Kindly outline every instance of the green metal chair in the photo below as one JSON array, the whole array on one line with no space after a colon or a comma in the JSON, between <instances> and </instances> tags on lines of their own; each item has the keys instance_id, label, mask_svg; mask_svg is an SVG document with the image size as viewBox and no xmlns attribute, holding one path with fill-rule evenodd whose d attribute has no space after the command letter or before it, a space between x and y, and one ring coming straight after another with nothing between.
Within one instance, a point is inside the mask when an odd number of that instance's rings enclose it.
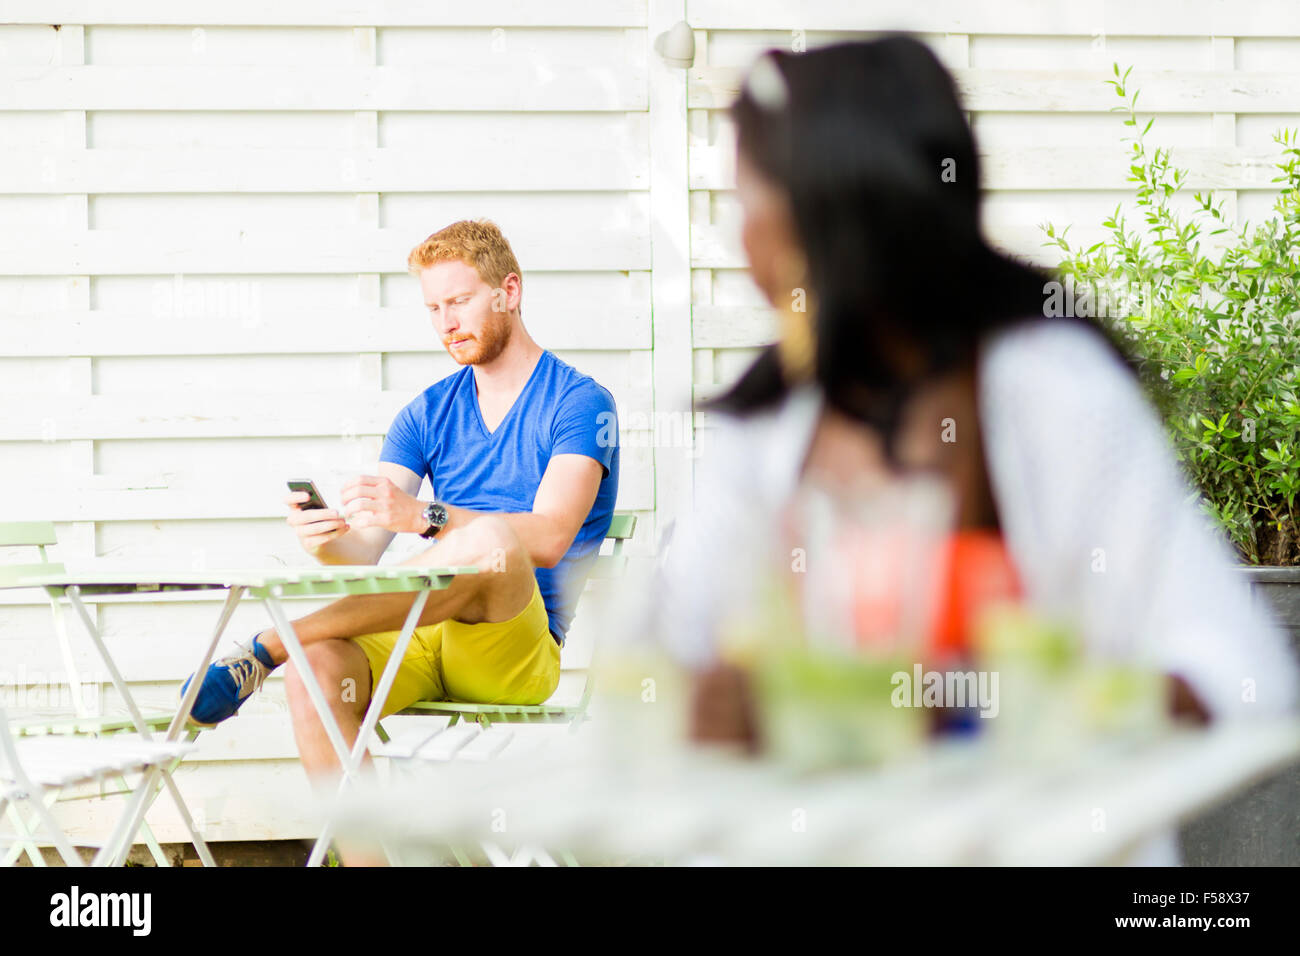
<instances>
[{"instance_id":1,"label":"green metal chair","mask_svg":"<svg viewBox=\"0 0 1300 956\"><path fill-rule=\"evenodd\" d=\"M458 723L474 721L485 730L498 723L568 724L575 728L585 719L594 687L595 646L591 659L586 669L584 689L577 703L568 705L547 703L528 705L466 703L447 701L420 701L399 712L398 716L416 715L449 717L448 728ZM611 553L596 558L590 575L590 579L606 579L620 577L626 565L626 556L622 553L624 544L635 532L637 516L630 513L615 513L605 539L613 542ZM391 740L381 724L376 726L376 733L385 744Z\"/></svg>"},{"instance_id":2,"label":"green metal chair","mask_svg":"<svg viewBox=\"0 0 1300 956\"><path fill-rule=\"evenodd\" d=\"M105 715L92 713L83 695L83 686L74 658L63 605L52 596L50 600L56 636L67 675L73 713L32 716L9 720L9 729L15 738L54 735L76 735L97 738L138 731L130 715ZM53 522L0 522L0 548L36 548L40 562L15 564L0 564L0 585L9 585L35 574L60 574L66 571L63 563L51 561L46 549L57 545L57 536ZM143 711L144 724L152 731L166 732L174 711ZM170 865L146 821L139 830L156 862L164 866ZM26 849L33 865L44 865L30 840L15 845L15 849ZM122 790L103 790L84 799L131 792L125 780L119 775L116 779ZM7 808L11 819L22 833L23 824L11 816L15 811L12 804ZM191 731L186 740L192 742L197 734ZM101 685L98 699L102 700L104 689Z\"/></svg>"},{"instance_id":3,"label":"green metal chair","mask_svg":"<svg viewBox=\"0 0 1300 956\"><path fill-rule=\"evenodd\" d=\"M376 734L386 746L375 751L376 755L412 759L419 763L429 760L428 744L432 741L444 742L445 759L454 759L471 740L479 744L494 737L494 742L478 751L479 759L493 757L510 741L513 733L495 724L539 724L568 725L570 730L576 729L585 719L594 688L594 669L598 644L594 646L585 673L584 687L578 703L567 705L546 702L536 705L488 704L443 701L420 701L399 712L394 716L434 716L450 718L445 726L411 753L397 752L381 723L376 725ZM623 552L623 544L634 536L637 520L635 513L615 513L605 539L612 542L611 553L596 557L589 580L618 578L624 572L627 560ZM539 848L527 847L519 850L511 862L533 859L546 865L554 865L554 859ZM448 846L447 854L461 866L473 865L472 853L463 846ZM485 845L481 848L488 864L501 866L506 856L498 847ZM575 866L579 863L568 851L559 851L558 856L565 865ZM467 733L457 734L463 728Z\"/></svg>"}]
</instances>

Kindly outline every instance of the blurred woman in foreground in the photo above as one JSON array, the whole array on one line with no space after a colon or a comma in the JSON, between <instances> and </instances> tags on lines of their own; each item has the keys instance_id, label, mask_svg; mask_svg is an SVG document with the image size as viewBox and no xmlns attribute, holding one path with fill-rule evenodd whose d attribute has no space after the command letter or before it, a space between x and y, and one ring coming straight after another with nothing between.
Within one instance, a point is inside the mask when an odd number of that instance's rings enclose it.
<instances>
[{"instance_id":1,"label":"blurred woman in foreground","mask_svg":"<svg viewBox=\"0 0 1300 956\"><path fill-rule=\"evenodd\" d=\"M923 472L938 476L950 492L956 530L983 530L1003 541L1029 605L1075 625L1090 653L1149 661L1169 675L1174 709L1206 720L1286 711L1296 699L1296 673L1284 639L1234 576L1232 555L1199 515L1155 416L1123 358L1100 329L1083 319L1043 318L1046 277L990 250L980 235L978 154L949 76L924 44L897 36L792 55L774 51L758 59L732 112L737 132L737 189L744 216L743 239L753 279L782 317L782 334L717 402L718 434L701 464L694 515L682 521L667 560L659 632L672 650L699 671L697 737L716 739L752 734L745 675L718 658L719 629L735 606L754 600L738 567L735 544L788 518L798 492L812 486L865 494L901 476Z\"/></svg>"}]
</instances>

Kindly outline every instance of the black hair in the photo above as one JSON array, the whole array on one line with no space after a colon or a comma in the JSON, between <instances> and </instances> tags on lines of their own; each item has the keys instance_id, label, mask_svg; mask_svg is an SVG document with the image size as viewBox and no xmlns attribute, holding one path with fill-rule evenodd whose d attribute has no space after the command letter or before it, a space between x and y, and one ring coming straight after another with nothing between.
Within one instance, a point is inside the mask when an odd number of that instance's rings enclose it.
<instances>
[{"instance_id":1,"label":"black hair","mask_svg":"<svg viewBox=\"0 0 1300 956\"><path fill-rule=\"evenodd\" d=\"M921 382L975 361L980 342L999 327L1043 318L1045 287L1054 277L991 249L981 233L979 156L950 75L923 42L899 33L872 41L835 44L797 55L773 49L764 54L781 74L750 78L731 109L740 153L764 176L787 194L807 264L816 333L815 378L830 405L880 430L890 459L896 427L906 399ZM708 408L743 415L777 402L788 390L776 345L770 345L728 391L707 404ZM904 374L895 358L900 348L921 355L920 371ZM1112 347L1116 345L1104 328L1090 322Z\"/></svg>"}]
</instances>

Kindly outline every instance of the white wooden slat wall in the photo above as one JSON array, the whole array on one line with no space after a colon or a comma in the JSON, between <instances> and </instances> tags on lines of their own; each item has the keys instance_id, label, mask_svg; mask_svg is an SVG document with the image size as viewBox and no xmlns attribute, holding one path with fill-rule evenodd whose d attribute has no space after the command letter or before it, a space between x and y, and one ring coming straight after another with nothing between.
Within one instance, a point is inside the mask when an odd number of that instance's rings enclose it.
<instances>
[{"instance_id":1,"label":"white wooden slat wall","mask_svg":"<svg viewBox=\"0 0 1300 956\"><path fill-rule=\"evenodd\" d=\"M954 71L982 146L990 239L1042 262L1038 222L1072 223L1076 240L1098 238L1101 217L1129 194L1123 132L1106 79L1112 60L1131 65L1145 115L1157 115L1153 136L1191 169L1191 189L1215 189L1242 218L1260 218L1272 202L1273 129L1300 124L1300 8L1288 2L1007 0L855 3L850 0L551 0L548 4L274 0L231 0L194 9L162 0L0 0L0 467L1 518L48 517L57 522L63 560L173 561L186 567L306 561L283 525L283 478L311 475L331 498L345 479L372 468L391 415L417 392L456 367L437 346L404 263L408 247L452 218L490 216L502 225L525 267L525 320L539 341L614 391L625 432L619 508L642 514L637 545L644 552L691 495L690 401L729 383L773 332L772 318L742 267L727 107L747 63L765 47L808 47L896 28L918 32ZM307 794L277 681L235 720L202 738L202 755L180 777L214 840L308 836L307 820L266 809ZM167 703L218 608L212 599L164 599L148 604L104 600L92 608L146 702ZM58 672L47 608L14 591L0 595L0 678ZM697 57L690 71L668 69L650 48L654 37L682 18L696 30ZM246 602L227 632L239 640L267 624L263 609ZM579 613L565 666L581 665L592 633ZM179 840L181 830L161 804L156 816L161 839ZM87 832L99 827L104 809L89 801L78 822Z\"/></svg>"},{"instance_id":2,"label":"white wooden slat wall","mask_svg":"<svg viewBox=\"0 0 1300 956\"><path fill-rule=\"evenodd\" d=\"M1133 66L1129 89L1140 88L1139 116L1157 118L1150 139L1174 148L1174 162L1190 169L1186 192L1212 190L1240 220L1267 217L1276 194L1272 164L1280 155L1271 135L1280 128L1300 126L1300 6L1270 2L1044 2L1040 0L841 3L836 0L757 0L740 5L718 0L692 0L687 11L698 42L689 88L695 397L714 395L737 376L774 332L773 318L745 273L734 193L734 139L725 112L752 57L767 48L799 49L901 29L917 32L953 72L979 141L986 194L985 231L993 243L1033 262L1055 265L1054 251L1044 248L1039 223L1072 224L1071 242L1087 245L1103 237L1101 222L1117 204L1129 201L1127 129L1111 108L1120 102L1106 81L1113 62Z\"/></svg>"},{"instance_id":3,"label":"white wooden slat wall","mask_svg":"<svg viewBox=\"0 0 1300 956\"><path fill-rule=\"evenodd\" d=\"M170 3L0 3L0 447L4 518L45 517L57 522L60 559L74 566L95 559L189 567L310 563L283 524L284 479L313 476L331 501L345 479L372 470L392 415L424 387L457 367L438 345L404 261L410 246L453 218L488 216L500 223L525 267L525 320L540 342L611 389L619 405L625 446L618 508L642 514L641 537L652 542L656 485L648 423L653 422L651 125L672 136L675 124L650 107L646 2L552 3L533 9L505 3L275 3L211 5L196 19ZM282 807L309 803L278 679L235 720L201 739L200 759L180 771L182 785L214 840L307 836L310 823ZM217 595L151 601L95 600L91 609L143 702L167 707L215 617ZM38 710L43 680L62 671L39 594L0 594L0 679L30 682L22 702ZM690 400L689 298L681 295L678 341L682 401ZM227 634L240 641L267 624L265 610L247 601L236 613ZM582 666L591 639L589 615L578 615L565 667ZM99 828L105 809L92 801L67 809L83 833ZM160 839L181 839L175 816L161 803L155 816ZM683 206L677 227L686 277L688 227ZM685 116L685 73L675 71L680 101L665 104ZM92 675L102 670L84 645L77 663ZM673 169L684 204L685 145ZM387 562L419 546L399 541Z\"/></svg>"}]
</instances>

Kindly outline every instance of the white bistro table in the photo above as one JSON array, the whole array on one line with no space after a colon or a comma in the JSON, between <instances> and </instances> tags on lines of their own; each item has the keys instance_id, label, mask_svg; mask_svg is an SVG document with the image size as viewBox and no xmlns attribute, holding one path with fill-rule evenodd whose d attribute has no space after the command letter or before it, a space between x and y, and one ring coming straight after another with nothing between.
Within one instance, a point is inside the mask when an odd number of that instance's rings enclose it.
<instances>
[{"instance_id":1,"label":"white bistro table","mask_svg":"<svg viewBox=\"0 0 1300 956\"><path fill-rule=\"evenodd\" d=\"M368 740L431 591L445 589L458 574L478 573L475 567L421 567L397 566L327 566L318 568L222 569L182 572L159 570L113 570L79 573L33 574L4 585L13 588L43 588L53 601L68 600L84 624L141 739L153 740L153 735L82 599L83 595L141 594L212 590L229 591L193 674L205 674L236 605L246 595L262 600L299 673L344 769L339 792L356 780ZM411 592L416 594L394 649L369 706L354 747L346 744L280 599L290 597L337 596ZM204 865L216 865L167 767L156 767L147 772L130 795L128 808L109 840L114 849L107 858L110 865L122 865L160 783L170 792ZM201 683L193 680L162 738L169 742L176 741L184 731ZM330 833L326 824L314 848L309 865L319 865L329 845Z\"/></svg>"},{"instance_id":2,"label":"white bistro table","mask_svg":"<svg viewBox=\"0 0 1300 956\"><path fill-rule=\"evenodd\" d=\"M616 741L571 740L524 758L471 765L443 764L429 780L351 791L334 818L339 838L399 851L409 863L444 859L449 847L508 842L530 850L523 859L553 860L553 855L592 862L711 862L741 865L1088 865L1121 863L1144 841L1300 759L1300 720L1280 718L1229 723L1204 729L1179 728L1146 739L1100 738L1040 760L1010 759L988 740L948 740L878 769L796 774L773 762L705 748L686 748L660 759L620 750Z\"/></svg>"}]
</instances>

